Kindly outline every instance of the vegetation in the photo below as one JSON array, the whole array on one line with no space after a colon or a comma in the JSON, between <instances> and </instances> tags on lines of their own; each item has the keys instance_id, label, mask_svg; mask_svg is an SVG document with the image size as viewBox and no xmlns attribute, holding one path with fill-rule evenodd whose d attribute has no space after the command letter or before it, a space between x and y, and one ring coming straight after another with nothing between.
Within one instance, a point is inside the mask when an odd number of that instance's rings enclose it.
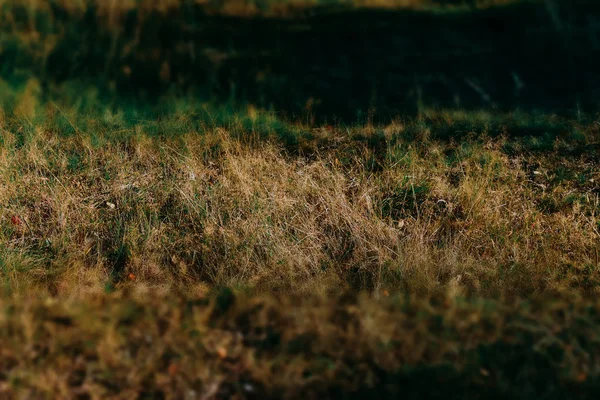
<instances>
[{"instance_id":1,"label":"vegetation","mask_svg":"<svg viewBox=\"0 0 600 400\"><path fill-rule=\"evenodd\" d=\"M167 299L96 298L85 301L1 302L0 339L2 376L0 392L4 398L204 398L298 398L355 398L464 399L468 398L509 399L549 398L554 399L595 399L598 392L598 305L596 301L571 304L554 300L513 304L440 298L433 301L390 297L381 302L353 296L306 301L297 301L236 297L230 292L222 291L211 304L201 300Z\"/></svg>"},{"instance_id":2,"label":"vegetation","mask_svg":"<svg viewBox=\"0 0 600 400\"><path fill-rule=\"evenodd\" d=\"M201 291L214 285L293 293L336 290L348 285L356 290L428 293L450 288L460 294L488 296L511 296L542 292L560 293L570 289L596 294L598 278L599 209L598 125L550 117L437 112L383 126L367 125L310 127L278 120L274 115L251 109L243 111L212 110L184 100L152 119L134 109L77 112L53 102L34 107L34 82L16 100L14 115L4 115L1 158L2 251L6 290L39 292L41 288L62 296L77 290L100 292L119 284L132 284L140 290L170 290L181 285ZM540 135L519 136L523 131ZM127 282L131 273L136 282Z\"/></svg>"},{"instance_id":3,"label":"vegetation","mask_svg":"<svg viewBox=\"0 0 600 400\"><path fill-rule=\"evenodd\" d=\"M0 393L2 398L298 398L398 398L598 398L600 387L598 295L600 280L600 125L598 121L594 6L581 1L424 2L414 1L331 3L263 2L0 2ZM348 26L356 27L354 40L347 44ZM481 55L487 54L491 64L483 69ZM535 31L514 21L531 21ZM307 46L322 37L321 47Z\"/></svg>"},{"instance_id":4,"label":"vegetation","mask_svg":"<svg viewBox=\"0 0 600 400\"><path fill-rule=\"evenodd\" d=\"M23 88L30 79L37 79L46 99L65 98L63 83L74 85L71 103L84 101L78 94L91 86L103 102L111 103L116 95L146 107L165 96L190 97L209 103L243 105L248 103L292 120L332 124L342 121L348 125L370 118L375 122L388 123L399 115L417 115L429 107L458 110L523 111L577 117L581 114L597 112L600 62L600 18L600 4L584 0L521 1L469 10L441 5L423 10L410 8L379 9L311 8L314 14L249 18L210 14L204 6L188 1L98 2L47 2L33 9L30 2L16 1L3 6L0 15L0 77L15 90ZM163 10L160 4L179 4ZM138 8L126 7L139 2ZM83 4L74 8L65 5Z\"/></svg>"}]
</instances>

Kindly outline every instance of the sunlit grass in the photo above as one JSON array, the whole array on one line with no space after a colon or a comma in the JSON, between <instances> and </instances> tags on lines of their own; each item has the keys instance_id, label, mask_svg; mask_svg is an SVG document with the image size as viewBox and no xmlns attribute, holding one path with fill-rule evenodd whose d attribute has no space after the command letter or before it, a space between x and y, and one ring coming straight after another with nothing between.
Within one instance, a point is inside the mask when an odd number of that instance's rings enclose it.
<instances>
[{"instance_id":1,"label":"sunlit grass","mask_svg":"<svg viewBox=\"0 0 600 400\"><path fill-rule=\"evenodd\" d=\"M0 201L5 271L22 271L5 274L13 291L41 290L61 295L132 285L149 285L163 291L226 285L260 291L303 293L340 291L346 288L374 292L406 290L417 293L435 293L450 290L463 295L524 297L535 292L596 294L598 278L598 195L599 169L597 164L598 128L595 123L548 116L431 111L413 119L406 118L381 126L371 124L310 126L250 107L234 108L197 103L190 99L144 108L115 103L108 109L91 96L85 105L61 101L44 103L37 98L34 82L11 99L2 121ZM14 225L13 216L21 217L25 223Z\"/></svg>"}]
</instances>

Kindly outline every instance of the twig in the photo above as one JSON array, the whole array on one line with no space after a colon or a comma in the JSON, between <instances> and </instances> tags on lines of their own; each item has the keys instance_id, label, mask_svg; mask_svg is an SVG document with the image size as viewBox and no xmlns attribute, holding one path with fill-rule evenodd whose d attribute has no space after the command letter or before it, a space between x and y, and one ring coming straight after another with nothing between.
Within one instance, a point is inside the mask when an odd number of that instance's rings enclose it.
<instances>
[{"instance_id":1,"label":"twig","mask_svg":"<svg viewBox=\"0 0 600 400\"><path fill-rule=\"evenodd\" d=\"M25 223L25 224L27 227L31 235L34 236L34 234L30 226L27 221L24 217L20 217Z\"/></svg>"}]
</instances>

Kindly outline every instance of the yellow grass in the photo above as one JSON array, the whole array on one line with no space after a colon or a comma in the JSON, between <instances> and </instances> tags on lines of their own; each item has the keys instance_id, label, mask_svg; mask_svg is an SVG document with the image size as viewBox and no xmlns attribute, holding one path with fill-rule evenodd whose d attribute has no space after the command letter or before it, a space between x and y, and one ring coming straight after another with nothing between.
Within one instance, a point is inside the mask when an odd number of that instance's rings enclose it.
<instances>
[{"instance_id":1,"label":"yellow grass","mask_svg":"<svg viewBox=\"0 0 600 400\"><path fill-rule=\"evenodd\" d=\"M241 119L218 126L205 124L186 130L194 117L181 112L165 122L160 137L146 132L153 124L126 125L120 112L107 112L86 116L50 104L35 107L30 85L18 102L14 116L4 116L0 154L0 208L2 274L6 290L33 294L48 292L62 296L102 292L114 286L137 286L141 292L179 290L201 293L216 285L290 293L329 292L348 287L380 294L404 289L417 293L452 292L457 295L522 296L540 292L570 292L597 293L599 233L598 226L600 169L590 150L577 156L567 155L572 139L554 139L555 149L540 153L519 149L520 139L481 136L452 141L429 138L436 128L417 121L399 121L388 126L325 127L313 129L313 139L304 139L304 153L293 154L276 140L259 139L260 132L244 126ZM591 149L597 141L597 127L581 126ZM382 148L371 147L362 138L382 140ZM15 215L24 221L19 225L10 221ZM59 129L76 130L75 134L62 134ZM447 113L441 119L464 118ZM299 132L308 128L289 126ZM76 127L85 122L87 131Z\"/></svg>"}]
</instances>

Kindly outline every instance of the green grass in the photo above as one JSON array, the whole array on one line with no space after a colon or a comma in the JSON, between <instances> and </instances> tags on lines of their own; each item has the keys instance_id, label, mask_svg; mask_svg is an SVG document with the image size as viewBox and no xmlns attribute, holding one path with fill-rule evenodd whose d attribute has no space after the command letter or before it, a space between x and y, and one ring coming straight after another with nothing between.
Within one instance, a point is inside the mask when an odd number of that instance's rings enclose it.
<instances>
[{"instance_id":1,"label":"green grass","mask_svg":"<svg viewBox=\"0 0 600 400\"><path fill-rule=\"evenodd\" d=\"M3 33L0 39L0 77L12 90L22 88L32 78L39 80L39 90L45 99L67 98L85 108L92 97L98 97L110 106L115 96L127 97L140 108L159 102L161 97L189 96L211 103L237 105L251 104L300 121L324 123L387 122L399 114L412 116L429 108L472 112L479 109L507 111L521 110L523 114L556 114L576 119L598 110L596 72L599 68L595 18L600 8L584 0L483 2L475 9L441 6L420 8L424 1L415 1L405 7L329 8L311 4L307 12L249 18L232 15L214 15L206 9L223 3L197 4L182 0L159 2L121 2L110 8L106 2L90 2L80 7L71 2L56 1L31 7L27 1L5 2L1 18ZM466 130L472 122L458 120Z\"/></svg>"}]
</instances>

